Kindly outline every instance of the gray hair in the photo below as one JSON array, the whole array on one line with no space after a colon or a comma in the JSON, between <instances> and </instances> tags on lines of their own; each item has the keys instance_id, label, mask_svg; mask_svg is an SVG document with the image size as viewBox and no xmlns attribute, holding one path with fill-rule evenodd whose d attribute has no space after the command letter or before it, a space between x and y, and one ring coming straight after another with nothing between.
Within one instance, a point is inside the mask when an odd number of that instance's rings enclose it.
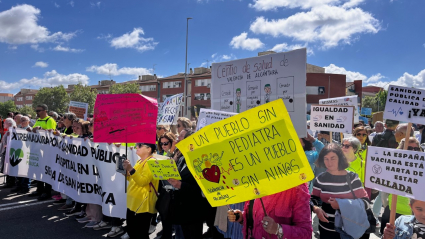
<instances>
[{"instance_id":1,"label":"gray hair","mask_svg":"<svg viewBox=\"0 0 425 239\"><path fill-rule=\"evenodd\" d=\"M357 152L361 147L361 143L357 138L352 136L352 137L345 138L341 141L345 142L343 141L348 141L353 148L355 152L353 153L357 153Z\"/></svg>"},{"instance_id":2,"label":"gray hair","mask_svg":"<svg viewBox=\"0 0 425 239\"><path fill-rule=\"evenodd\" d=\"M76 119L77 119L76 115L73 113L65 113L64 116L65 117L69 119L71 121L75 120Z\"/></svg>"},{"instance_id":3,"label":"gray hair","mask_svg":"<svg viewBox=\"0 0 425 239\"><path fill-rule=\"evenodd\" d=\"M11 124L12 126L13 128L13 126L16 127L16 122L11 118L7 118L5 121L5 123Z\"/></svg>"},{"instance_id":4,"label":"gray hair","mask_svg":"<svg viewBox=\"0 0 425 239\"><path fill-rule=\"evenodd\" d=\"M23 119L24 119L24 120L29 122L30 120L28 116L22 116L21 119L21 123Z\"/></svg>"},{"instance_id":5,"label":"gray hair","mask_svg":"<svg viewBox=\"0 0 425 239\"><path fill-rule=\"evenodd\" d=\"M407 133L407 129L408 123L402 123L404 124L399 124L396 129L395 132L403 132L401 133L405 134ZM413 136L414 132L413 126L410 132L410 136Z\"/></svg>"},{"instance_id":6,"label":"gray hair","mask_svg":"<svg viewBox=\"0 0 425 239\"><path fill-rule=\"evenodd\" d=\"M376 121L374 124L374 128L376 128L377 124L382 124L380 125L384 126L384 123L381 121Z\"/></svg>"},{"instance_id":7,"label":"gray hair","mask_svg":"<svg viewBox=\"0 0 425 239\"><path fill-rule=\"evenodd\" d=\"M58 118L58 114L56 112L52 111L50 111L49 114L53 115L51 116L57 119Z\"/></svg>"}]
</instances>

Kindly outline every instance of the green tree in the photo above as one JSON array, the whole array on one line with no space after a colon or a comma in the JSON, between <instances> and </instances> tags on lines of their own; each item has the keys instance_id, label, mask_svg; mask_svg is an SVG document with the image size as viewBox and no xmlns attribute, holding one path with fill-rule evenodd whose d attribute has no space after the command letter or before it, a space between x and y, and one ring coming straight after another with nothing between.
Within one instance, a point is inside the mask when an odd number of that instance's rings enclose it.
<instances>
[{"instance_id":1,"label":"green tree","mask_svg":"<svg viewBox=\"0 0 425 239\"><path fill-rule=\"evenodd\" d=\"M141 94L141 90L139 88L139 84L135 82L134 83L116 84L111 85L109 92L111 94L119 94L132 93L136 93Z\"/></svg>"},{"instance_id":2,"label":"green tree","mask_svg":"<svg viewBox=\"0 0 425 239\"><path fill-rule=\"evenodd\" d=\"M362 103L362 107L367 108L372 108L372 112L377 112L378 107L376 102L376 97L371 96L367 96L363 98Z\"/></svg>"},{"instance_id":3,"label":"green tree","mask_svg":"<svg viewBox=\"0 0 425 239\"><path fill-rule=\"evenodd\" d=\"M385 90L381 90L376 94L375 98L377 106L376 106L378 110L376 111L383 111L385 108L387 97L388 92Z\"/></svg>"},{"instance_id":4,"label":"green tree","mask_svg":"<svg viewBox=\"0 0 425 239\"><path fill-rule=\"evenodd\" d=\"M5 102L4 103L0 102L0 115L4 118L6 118L8 113L11 112L16 112L17 110L16 105L15 107L14 101L10 100Z\"/></svg>"},{"instance_id":5,"label":"green tree","mask_svg":"<svg viewBox=\"0 0 425 239\"><path fill-rule=\"evenodd\" d=\"M68 111L67 110L69 103L69 97L63 85L58 86L54 87L48 88L50 87L41 88L34 97L33 104L33 108L37 108L37 105L44 104L48 105L48 110L50 111L54 111L59 113L63 113Z\"/></svg>"},{"instance_id":6,"label":"green tree","mask_svg":"<svg viewBox=\"0 0 425 239\"><path fill-rule=\"evenodd\" d=\"M70 100L80 102L87 103L89 104L88 113L93 113L94 106L95 100L96 102L96 97L98 93L96 89L93 89L89 86L85 86L80 83L74 86L74 90L70 95Z\"/></svg>"},{"instance_id":7,"label":"green tree","mask_svg":"<svg viewBox=\"0 0 425 239\"><path fill-rule=\"evenodd\" d=\"M30 106L24 106L17 111L21 113L21 114L25 114L30 115L33 117L37 116L36 115L36 113L34 109Z\"/></svg>"}]
</instances>

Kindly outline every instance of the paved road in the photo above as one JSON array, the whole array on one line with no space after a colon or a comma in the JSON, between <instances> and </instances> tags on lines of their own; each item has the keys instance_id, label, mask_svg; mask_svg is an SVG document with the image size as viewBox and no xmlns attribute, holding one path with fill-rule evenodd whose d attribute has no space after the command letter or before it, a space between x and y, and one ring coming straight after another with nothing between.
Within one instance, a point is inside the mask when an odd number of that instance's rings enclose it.
<instances>
[{"instance_id":1,"label":"paved road","mask_svg":"<svg viewBox=\"0 0 425 239\"><path fill-rule=\"evenodd\" d=\"M2 174L0 174L0 232L1 238L25 239L30 238L54 239L97 238L105 237L109 230L95 231L89 228L84 228L84 224L80 224L72 217L67 217L63 215L63 211L58 211L59 206L52 205L53 200L38 202L37 200L26 195L18 195L14 193L10 193L11 188L2 188L3 179ZM319 238L317 226L318 223L317 218L314 218L314 226L313 239ZM156 233L161 230L161 224L159 224L155 233L151 234L150 239L156 238ZM379 235L371 235L370 239L378 239ZM33 187L30 192L36 190ZM204 231L208 228L204 225Z\"/></svg>"}]
</instances>

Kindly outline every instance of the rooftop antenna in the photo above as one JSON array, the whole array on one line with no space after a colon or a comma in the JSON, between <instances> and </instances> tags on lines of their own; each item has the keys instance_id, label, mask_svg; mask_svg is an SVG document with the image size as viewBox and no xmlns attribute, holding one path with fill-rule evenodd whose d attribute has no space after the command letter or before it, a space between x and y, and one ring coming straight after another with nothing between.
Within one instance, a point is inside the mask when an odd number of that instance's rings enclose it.
<instances>
[{"instance_id":1,"label":"rooftop antenna","mask_svg":"<svg viewBox=\"0 0 425 239\"><path fill-rule=\"evenodd\" d=\"M111 75L111 69L110 68L108 69L109 73L110 80L112 80Z\"/></svg>"},{"instance_id":2,"label":"rooftop antenna","mask_svg":"<svg viewBox=\"0 0 425 239\"><path fill-rule=\"evenodd\" d=\"M156 73L155 72L155 66L158 64L153 64L153 73L152 74Z\"/></svg>"},{"instance_id":3,"label":"rooftop antenna","mask_svg":"<svg viewBox=\"0 0 425 239\"><path fill-rule=\"evenodd\" d=\"M207 68L209 68L209 64L210 60L206 59L205 60L207 63Z\"/></svg>"}]
</instances>

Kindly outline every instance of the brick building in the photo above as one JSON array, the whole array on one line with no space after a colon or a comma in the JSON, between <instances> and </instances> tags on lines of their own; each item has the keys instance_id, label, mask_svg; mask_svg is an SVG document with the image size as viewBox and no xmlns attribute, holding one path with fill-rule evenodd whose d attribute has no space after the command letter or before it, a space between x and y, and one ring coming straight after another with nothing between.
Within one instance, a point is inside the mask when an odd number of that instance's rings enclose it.
<instances>
[{"instance_id":1,"label":"brick building","mask_svg":"<svg viewBox=\"0 0 425 239\"><path fill-rule=\"evenodd\" d=\"M320 99L332 98L337 97L341 97L346 95L346 75L337 74L319 73L310 73L307 71L306 93L307 109L307 113L310 109L312 104L318 104Z\"/></svg>"},{"instance_id":2,"label":"brick building","mask_svg":"<svg viewBox=\"0 0 425 239\"><path fill-rule=\"evenodd\" d=\"M10 100L14 101L14 99L13 94L7 93L0 93L0 102L2 103L6 102Z\"/></svg>"},{"instance_id":3,"label":"brick building","mask_svg":"<svg viewBox=\"0 0 425 239\"><path fill-rule=\"evenodd\" d=\"M18 107L18 109L24 106L32 106L33 99L38 90L32 89L22 89L15 95L14 96L14 102L17 109Z\"/></svg>"}]
</instances>

